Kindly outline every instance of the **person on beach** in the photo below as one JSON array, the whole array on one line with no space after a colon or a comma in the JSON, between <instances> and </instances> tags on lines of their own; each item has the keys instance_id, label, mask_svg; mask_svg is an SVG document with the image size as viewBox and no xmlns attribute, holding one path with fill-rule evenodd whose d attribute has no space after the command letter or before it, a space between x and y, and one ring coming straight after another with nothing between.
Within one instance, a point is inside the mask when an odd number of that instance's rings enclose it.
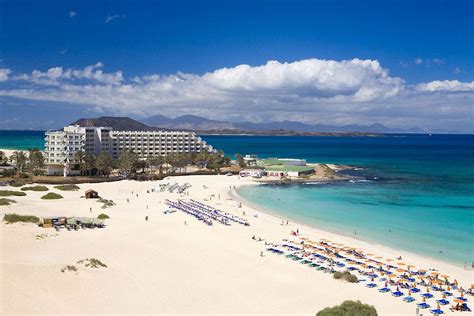
<instances>
[{"instance_id":1,"label":"person on beach","mask_svg":"<svg viewBox=\"0 0 474 316\"><path fill-rule=\"evenodd\" d=\"M148 216L146 216L145 219L145 221L148 221Z\"/></svg>"},{"instance_id":2,"label":"person on beach","mask_svg":"<svg viewBox=\"0 0 474 316\"><path fill-rule=\"evenodd\" d=\"M129 199L127 197L127 203L129 203Z\"/></svg>"}]
</instances>

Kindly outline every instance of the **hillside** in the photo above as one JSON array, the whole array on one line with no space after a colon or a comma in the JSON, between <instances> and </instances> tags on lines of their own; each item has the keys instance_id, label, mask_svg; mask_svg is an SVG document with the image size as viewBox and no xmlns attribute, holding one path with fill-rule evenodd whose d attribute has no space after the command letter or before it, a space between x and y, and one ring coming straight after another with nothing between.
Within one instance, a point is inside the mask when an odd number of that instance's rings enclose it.
<instances>
[{"instance_id":1,"label":"hillside","mask_svg":"<svg viewBox=\"0 0 474 316\"><path fill-rule=\"evenodd\" d=\"M155 127L151 127L140 122L127 117L116 117L104 116L97 118L82 118L70 124L77 125L81 126L86 127L96 126L111 127L115 130L124 131L146 131L155 130L159 129Z\"/></svg>"},{"instance_id":2,"label":"hillside","mask_svg":"<svg viewBox=\"0 0 474 316\"><path fill-rule=\"evenodd\" d=\"M141 120L141 121L151 126L173 129L180 129L202 131L210 131L218 133L224 131L232 133L250 132L255 133L274 133L274 131L290 131L300 133L424 133L424 131L417 128L407 129L391 128L378 123L370 125L360 125L356 124L339 126L319 124L311 124L295 121L282 121L262 123L246 122L233 122L213 120L206 118L193 115L185 115L174 118L170 118L162 115L157 115Z\"/></svg>"}]
</instances>

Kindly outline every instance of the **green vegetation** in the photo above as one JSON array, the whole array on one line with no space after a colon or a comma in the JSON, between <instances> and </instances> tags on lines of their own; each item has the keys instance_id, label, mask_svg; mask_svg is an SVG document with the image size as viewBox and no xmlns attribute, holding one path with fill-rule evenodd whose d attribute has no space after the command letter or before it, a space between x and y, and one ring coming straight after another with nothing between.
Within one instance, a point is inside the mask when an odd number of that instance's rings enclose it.
<instances>
[{"instance_id":1,"label":"green vegetation","mask_svg":"<svg viewBox=\"0 0 474 316\"><path fill-rule=\"evenodd\" d=\"M236 153L235 155L236 159L237 162L239 167L242 169L247 167L245 161L240 153Z\"/></svg>"},{"instance_id":2,"label":"green vegetation","mask_svg":"<svg viewBox=\"0 0 474 316\"><path fill-rule=\"evenodd\" d=\"M9 182L9 185L13 187L21 187L26 184L24 181L20 180L13 180Z\"/></svg>"},{"instance_id":3,"label":"green vegetation","mask_svg":"<svg viewBox=\"0 0 474 316\"><path fill-rule=\"evenodd\" d=\"M76 191L80 189L80 187L74 184L68 184L66 185L60 185L54 186L54 188L63 191Z\"/></svg>"},{"instance_id":4,"label":"green vegetation","mask_svg":"<svg viewBox=\"0 0 474 316\"><path fill-rule=\"evenodd\" d=\"M48 188L46 186L38 185L36 186L29 186L21 188L21 191L48 191Z\"/></svg>"},{"instance_id":5,"label":"green vegetation","mask_svg":"<svg viewBox=\"0 0 474 316\"><path fill-rule=\"evenodd\" d=\"M18 191L4 190L0 190L0 196L6 197L7 196L26 196L26 193Z\"/></svg>"},{"instance_id":6,"label":"green vegetation","mask_svg":"<svg viewBox=\"0 0 474 316\"><path fill-rule=\"evenodd\" d=\"M4 198L0 198L0 206L7 206L11 204L12 203L16 203L16 201L10 199Z\"/></svg>"},{"instance_id":7,"label":"green vegetation","mask_svg":"<svg viewBox=\"0 0 474 316\"><path fill-rule=\"evenodd\" d=\"M102 213L100 214L99 214L97 218L101 220L109 219L110 217L106 214Z\"/></svg>"},{"instance_id":8,"label":"green vegetation","mask_svg":"<svg viewBox=\"0 0 474 316\"><path fill-rule=\"evenodd\" d=\"M325 308L317 313L316 316L376 316L378 315L376 310L372 305L364 304L359 301L354 301L348 300L337 306Z\"/></svg>"},{"instance_id":9,"label":"green vegetation","mask_svg":"<svg viewBox=\"0 0 474 316\"><path fill-rule=\"evenodd\" d=\"M37 223L39 222L39 218L35 216L27 215L20 215L13 213L9 214L5 214L3 220L7 222L7 223L26 222Z\"/></svg>"},{"instance_id":10,"label":"green vegetation","mask_svg":"<svg viewBox=\"0 0 474 316\"><path fill-rule=\"evenodd\" d=\"M73 265L66 265L65 267L61 268L61 272L77 272L77 268Z\"/></svg>"},{"instance_id":11,"label":"green vegetation","mask_svg":"<svg viewBox=\"0 0 474 316\"><path fill-rule=\"evenodd\" d=\"M354 275L347 271L343 271L345 272L337 272L333 273L333 278L337 279L341 279L351 283L355 283L358 282L358 279L356 275Z\"/></svg>"},{"instance_id":12,"label":"green vegetation","mask_svg":"<svg viewBox=\"0 0 474 316\"><path fill-rule=\"evenodd\" d=\"M88 259L76 261L79 264L84 264L86 268L87 267L94 268L107 267L107 265L106 265L99 260L94 258L86 258Z\"/></svg>"},{"instance_id":13,"label":"green vegetation","mask_svg":"<svg viewBox=\"0 0 474 316\"><path fill-rule=\"evenodd\" d=\"M101 198L96 202L103 203L102 208L102 209L106 209L105 208L114 206L116 204L111 200L109 200Z\"/></svg>"},{"instance_id":14,"label":"green vegetation","mask_svg":"<svg viewBox=\"0 0 474 316\"><path fill-rule=\"evenodd\" d=\"M357 276L353 274L348 274L350 275L346 276L346 281L350 282L351 283L357 283L358 281L358 280Z\"/></svg>"},{"instance_id":15,"label":"green vegetation","mask_svg":"<svg viewBox=\"0 0 474 316\"><path fill-rule=\"evenodd\" d=\"M64 198L60 195L56 193L50 192L40 198L45 200L60 199Z\"/></svg>"}]
</instances>

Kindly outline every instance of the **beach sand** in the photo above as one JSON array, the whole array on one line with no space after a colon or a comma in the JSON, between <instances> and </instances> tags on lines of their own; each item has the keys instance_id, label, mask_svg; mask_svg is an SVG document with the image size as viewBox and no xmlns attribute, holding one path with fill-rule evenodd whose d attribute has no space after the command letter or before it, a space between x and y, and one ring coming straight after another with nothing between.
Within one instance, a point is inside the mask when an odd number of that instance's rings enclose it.
<instances>
[{"instance_id":1,"label":"beach sand","mask_svg":"<svg viewBox=\"0 0 474 316\"><path fill-rule=\"evenodd\" d=\"M241 208L232 187L253 184L251 180L230 176L182 176L151 182L122 181L113 183L81 184L81 191L64 192L48 187L64 196L63 200L41 200L42 192L28 192L26 197L12 197L18 203L0 208L0 213L14 213L40 216L95 216L103 212L110 216L105 229L90 229L75 231L44 229L32 224L0 224L0 250L0 314L43 313L78 313L85 314L114 313L135 314L139 313L246 314L301 314L312 315L325 307L337 305L348 299L361 301L375 306L380 315L415 315L416 306L364 286L340 281L327 274L265 251L265 243L252 240L253 234L275 244L290 236L290 232L298 228L302 235L315 241L323 238L364 249L385 258L403 257L406 263L425 268L435 268L461 281L462 285L469 286L473 278L473 272L450 264L304 226L290 221L289 225L281 225L282 219L262 212L244 202ZM247 218L251 227L235 224L227 226L216 223L210 227L181 212L162 214L167 208L163 202L167 198L172 200L192 198L234 214ZM160 183L176 183L190 183L189 195L165 192L146 193L152 188L157 189ZM90 188L97 190L102 197L113 200L117 205L103 210L96 200L80 198ZM79 259L96 258L106 264L107 268L92 269L76 264ZM76 265L78 272L60 272L65 265ZM44 239L36 237L45 233Z\"/></svg>"}]
</instances>

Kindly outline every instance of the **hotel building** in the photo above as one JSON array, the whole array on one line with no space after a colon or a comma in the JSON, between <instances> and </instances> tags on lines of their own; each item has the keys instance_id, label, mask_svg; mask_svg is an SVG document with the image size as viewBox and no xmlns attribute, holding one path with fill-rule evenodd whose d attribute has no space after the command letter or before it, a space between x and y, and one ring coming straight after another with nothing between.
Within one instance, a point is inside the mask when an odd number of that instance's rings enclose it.
<instances>
[{"instance_id":1,"label":"hotel building","mask_svg":"<svg viewBox=\"0 0 474 316\"><path fill-rule=\"evenodd\" d=\"M80 171L75 170L71 170L71 166L80 162L75 160L75 156L77 152L81 151L85 154L91 154L98 155L103 152L107 152L114 158L118 158L122 150L130 150L138 154L140 158L160 155L164 156L170 153L188 153L205 151L213 151L213 148L193 132L181 131L115 131L109 127L82 127L77 126L67 126L58 131L47 131L45 134L45 148L44 153L47 170L47 175L56 175L63 174L64 176L76 174Z\"/></svg>"}]
</instances>

